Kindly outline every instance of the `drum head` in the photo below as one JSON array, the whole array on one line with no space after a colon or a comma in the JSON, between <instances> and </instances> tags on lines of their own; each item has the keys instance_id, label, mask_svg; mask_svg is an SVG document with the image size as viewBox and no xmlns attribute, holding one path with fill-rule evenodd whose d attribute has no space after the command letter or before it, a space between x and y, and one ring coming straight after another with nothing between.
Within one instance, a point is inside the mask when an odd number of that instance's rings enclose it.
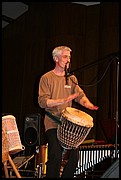
<instances>
[{"instance_id":1,"label":"drum head","mask_svg":"<svg viewBox=\"0 0 121 180\"><path fill-rule=\"evenodd\" d=\"M82 111L75 108L70 107L66 107L62 112L62 116L68 120L74 123L75 124L86 127L88 127L92 128L93 126L93 118L88 114Z\"/></svg>"}]
</instances>

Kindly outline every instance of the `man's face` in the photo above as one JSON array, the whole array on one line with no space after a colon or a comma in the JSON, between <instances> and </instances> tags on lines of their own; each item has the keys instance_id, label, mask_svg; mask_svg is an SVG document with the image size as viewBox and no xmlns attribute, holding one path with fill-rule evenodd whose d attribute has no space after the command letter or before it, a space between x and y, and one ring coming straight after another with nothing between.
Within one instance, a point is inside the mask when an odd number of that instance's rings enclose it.
<instances>
[{"instance_id":1,"label":"man's face","mask_svg":"<svg viewBox=\"0 0 121 180\"><path fill-rule=\"evenodd\" d=\"M68 69L69 68L70 58L71 58L70 51L65 50L64 49L58 57L57 55L58 65L64 69L65 67L66 64Z\"/></svg>"}]
</instances>

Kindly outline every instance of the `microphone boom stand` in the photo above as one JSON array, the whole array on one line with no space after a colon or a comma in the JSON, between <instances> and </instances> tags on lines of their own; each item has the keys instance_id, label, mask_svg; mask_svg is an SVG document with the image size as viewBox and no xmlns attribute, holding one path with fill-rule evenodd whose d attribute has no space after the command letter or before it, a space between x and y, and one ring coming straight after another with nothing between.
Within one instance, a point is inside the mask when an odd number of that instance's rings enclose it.
<instances>
[{"instance_id":1,"label":"microphone boom stand","mask_svg":"<svg viewBox=\"0 0 121 180\"><path fill-rule=\"evenodd\" d=\"M118 120L118 91L119 85L118 87L119 83L119 61L117 61L117 93L116 106L116 128L115 126L116 130L115 141L115 157L117 160L118 156L117 152L118 148L117 150L118 142L118 127L119 129ZM117 56L116 58L118 59Z\"/></svg>"}]
</instances>

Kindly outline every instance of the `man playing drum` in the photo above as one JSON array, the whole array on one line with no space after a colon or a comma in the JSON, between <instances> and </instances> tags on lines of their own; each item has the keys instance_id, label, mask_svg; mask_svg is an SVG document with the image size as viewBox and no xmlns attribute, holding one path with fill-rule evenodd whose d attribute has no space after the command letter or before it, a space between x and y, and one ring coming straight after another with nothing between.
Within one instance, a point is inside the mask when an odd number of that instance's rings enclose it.
<instances>
[{"instance_id":1,"label":"man playing drum","mask_svg":"<svg viewBox=\"0 0 121 180\"><path fill-rule=\"evenodd\" d=\"M83 90L79 87L77 78L73 75L67 77L67 70L69 67L71 56L71 51L72 51L69 47L65 46L60 46L55 48L52 52L53 59L55 63L55 68L52 70L46 73L40 78L38 96L38 103L40 107L46 109L44 110L48 112L56 117L61 118L62 111L67 107L71 107L72 105L72 100L91 110L96 110L99 108L98 107L92 104L86 96ZM57 134L58 122L56 121L52 118L45 114L44 122L48 147L48 160L46 164L47 165L46 172L46 178L59 178L60 176L60 170L62 159L63 148L60 144L59 139L58 141ZM74 173L76 169L78 161L78 148L74 149L71 149L69 155L68 161L64 168L62 173L61 178L72 178L74 177Z\"/></svg>"}]
</instances>

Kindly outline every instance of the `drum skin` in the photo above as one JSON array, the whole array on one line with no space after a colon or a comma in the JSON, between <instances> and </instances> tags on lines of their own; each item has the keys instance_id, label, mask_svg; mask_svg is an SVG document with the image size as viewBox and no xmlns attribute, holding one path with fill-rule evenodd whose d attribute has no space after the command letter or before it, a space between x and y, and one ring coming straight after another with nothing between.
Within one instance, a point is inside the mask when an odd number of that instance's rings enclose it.
<instances>
[{"instance_id":1,"label":"drum skin","mask_svg":"<svg viewBox=\"0 0 121 180\"><path fill-rule=\"evenodd\" d=\"M80 110L75 108L68 107L62 111L62 116L68 120L72 122L81 126L88 127L93 127L93 118L88 114Z\"/></svg>"}]
</instances>

